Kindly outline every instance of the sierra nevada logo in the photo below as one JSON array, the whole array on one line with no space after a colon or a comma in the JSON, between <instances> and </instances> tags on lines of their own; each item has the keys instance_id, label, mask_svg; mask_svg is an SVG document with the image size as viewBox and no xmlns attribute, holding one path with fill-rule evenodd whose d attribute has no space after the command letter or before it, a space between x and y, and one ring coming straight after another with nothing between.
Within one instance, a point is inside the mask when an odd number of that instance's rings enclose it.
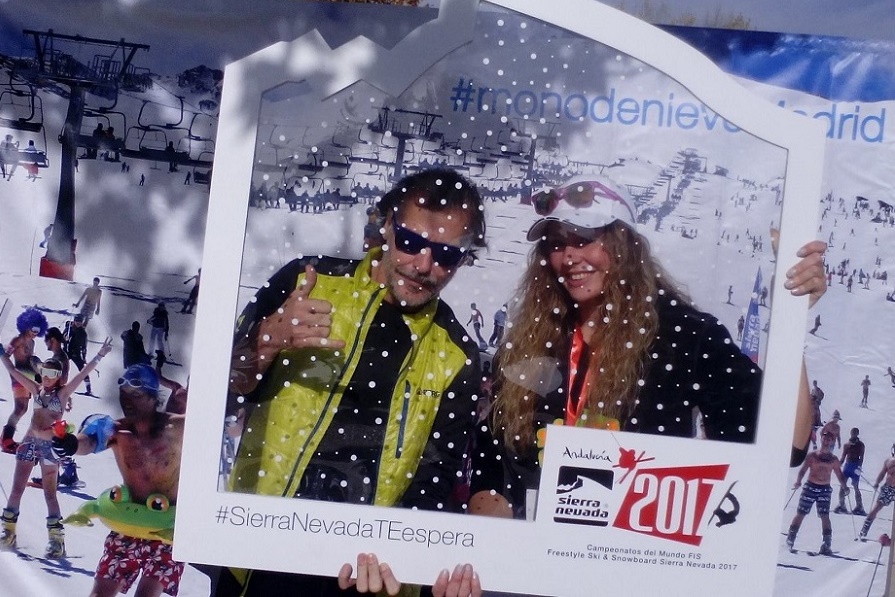
<instances>
[{"instance_id":1,"label":"sierra nevada logo","mask_svg":"<svg viewBox=\"0 0 895 597\"><path fill-rule=\"evenodd\" d=\"M592 469L567 466L561 466L558 475L556 492L558 496L553 518L555 522L599 526L608 526L611 518L610 508L605 499L611 494L614 481L614 472L610 470Z\"/></svg>"}]
</instances>

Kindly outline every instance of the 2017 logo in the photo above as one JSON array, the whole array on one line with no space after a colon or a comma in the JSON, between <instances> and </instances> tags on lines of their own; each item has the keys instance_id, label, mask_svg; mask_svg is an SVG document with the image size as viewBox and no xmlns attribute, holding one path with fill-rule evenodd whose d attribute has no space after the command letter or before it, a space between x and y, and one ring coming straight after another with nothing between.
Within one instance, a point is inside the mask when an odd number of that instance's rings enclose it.
<instances>
[{"instance_id":1,"label":"2017 logo","mask_svg":"<svg viewBox=\"0 0 895 597\"><path fill-rule=\"evenodd\" d=\"M613 523L614 527L697 546L702 542L700 531L710 497L716 485L725 479L729 465L714 465L687 466L664 468L654 468L637 471L630 485Z\"/></svg>"}]
</instances>

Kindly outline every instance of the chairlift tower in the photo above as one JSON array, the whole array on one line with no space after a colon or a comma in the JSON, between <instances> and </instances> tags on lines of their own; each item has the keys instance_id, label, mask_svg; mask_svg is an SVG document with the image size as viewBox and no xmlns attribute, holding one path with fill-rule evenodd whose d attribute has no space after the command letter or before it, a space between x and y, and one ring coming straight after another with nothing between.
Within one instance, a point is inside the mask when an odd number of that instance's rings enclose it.
<instances>
[{"instance_id":1,"label":"chairlift tower","mask_svg":"<svg viewBox=\"0 0 895 597\"><path fill-rule=\"evenodd\" d=\"M436 119L443 117L435 113L415 111L397 108L380 107L376 122L371 123L368 128L373 132L389 136L397 140L395 154L393 178L397 180L403 177L404 158L407 141L411 140L436 141L440 143L443 139L443 134L433 131Z\"/></svg>"},{"instance_id":2,"label":"chairlift tower","mask_svg":"<svg viewBox=\"0 0 895 597\"><path fill-rule=\"evenodd\" d=\"M85 98L87 93L116 99L119 88L129 83L129 79L136 76L132 67L133 58L138 50L149 50L149 45L128 43L124 39L109 40L67 35L46 31L23 30L24 34L32 39L36 56L30 67L17 71L17 75L23 77L38 88L47 88L69 98L66 118L61 135L60 182L52 235L49 240L46 255L40 259L40 276L72 280L74 274L76 243L74 233L75 211L75 163L77 158L78 138L85 109ZM76 58L86 48L95 49L91 62L87 65Z\"/></svg>"}]
</instances>

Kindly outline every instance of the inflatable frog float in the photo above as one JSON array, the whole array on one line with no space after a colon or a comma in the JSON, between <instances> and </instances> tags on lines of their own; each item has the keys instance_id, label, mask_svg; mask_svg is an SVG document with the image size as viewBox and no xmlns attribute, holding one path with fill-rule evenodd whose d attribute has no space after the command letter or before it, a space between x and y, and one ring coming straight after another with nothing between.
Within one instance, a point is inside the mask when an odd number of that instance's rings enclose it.
<instances>
[{"instance_id":1,"label":"inflatable frog float","mask_svg":"<svg viewBox=\"0 0 895 597\"><path fill-rule=\"evenodd\" d=\"M174 525L176 506L170 504L168 498L161 494L151 494L144 503L131 502L129 489L122 484L103 491L97 499L85 501L78 510L64 519L62 523L80 526L93 526L92 518L97 518L112 530L120 534L132 537L151 540L159 540L170 545L173 541Z\"/></svg>"}]
</instances>

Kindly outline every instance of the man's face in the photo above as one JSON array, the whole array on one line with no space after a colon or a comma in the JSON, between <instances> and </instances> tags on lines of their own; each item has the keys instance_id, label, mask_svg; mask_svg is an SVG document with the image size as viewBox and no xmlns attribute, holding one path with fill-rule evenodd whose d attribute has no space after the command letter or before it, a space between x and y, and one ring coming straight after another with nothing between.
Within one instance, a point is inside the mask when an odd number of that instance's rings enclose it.
<instances>
[{"instance_id":1,"label":"man's face","mask_svg":"<svg viewBox=\"0 0 895 597\"><path fill-rule=\"evenodd\" d=\"M822 432L821 443L823 448L831 449L835 443L835 436L832 432L826 431Z\"/></svg>"},{"instance_id":2,"label":"man's face","mask_svg":"<svg viewBox=\"0 0 895 597\"><path fill-rule=\"evenodd\" d=\"M124 416L129 419L137 419L149 416L156 410L157 401L156 395L142 388L135 388L127 386L119 386L119 400Z\"/></svg>"},{"instance_id":3,"label":"man's face","mask_svg":"<svg viewBox=\"0 0 895 597\"><path fill-rule=\"evenodd\" d=\"M374 272L374 280L385 285L388 295L386 300L406 311L417 310L438 296L440 292L452 278L460 264L439 263L440 255L458 248L467 249L472 240L469 230L469 215L463 210L430 211L408 200L402 207L399 215L393 213L389 214L385 230L386 245L381 262ZM404 228L397 234L408 233L412 242L401 243L396 240L396 227ZM448 246L446 251L441 247L426 246L419 250L420 236L425 241Z\"/></svg>"}]
</instances>

